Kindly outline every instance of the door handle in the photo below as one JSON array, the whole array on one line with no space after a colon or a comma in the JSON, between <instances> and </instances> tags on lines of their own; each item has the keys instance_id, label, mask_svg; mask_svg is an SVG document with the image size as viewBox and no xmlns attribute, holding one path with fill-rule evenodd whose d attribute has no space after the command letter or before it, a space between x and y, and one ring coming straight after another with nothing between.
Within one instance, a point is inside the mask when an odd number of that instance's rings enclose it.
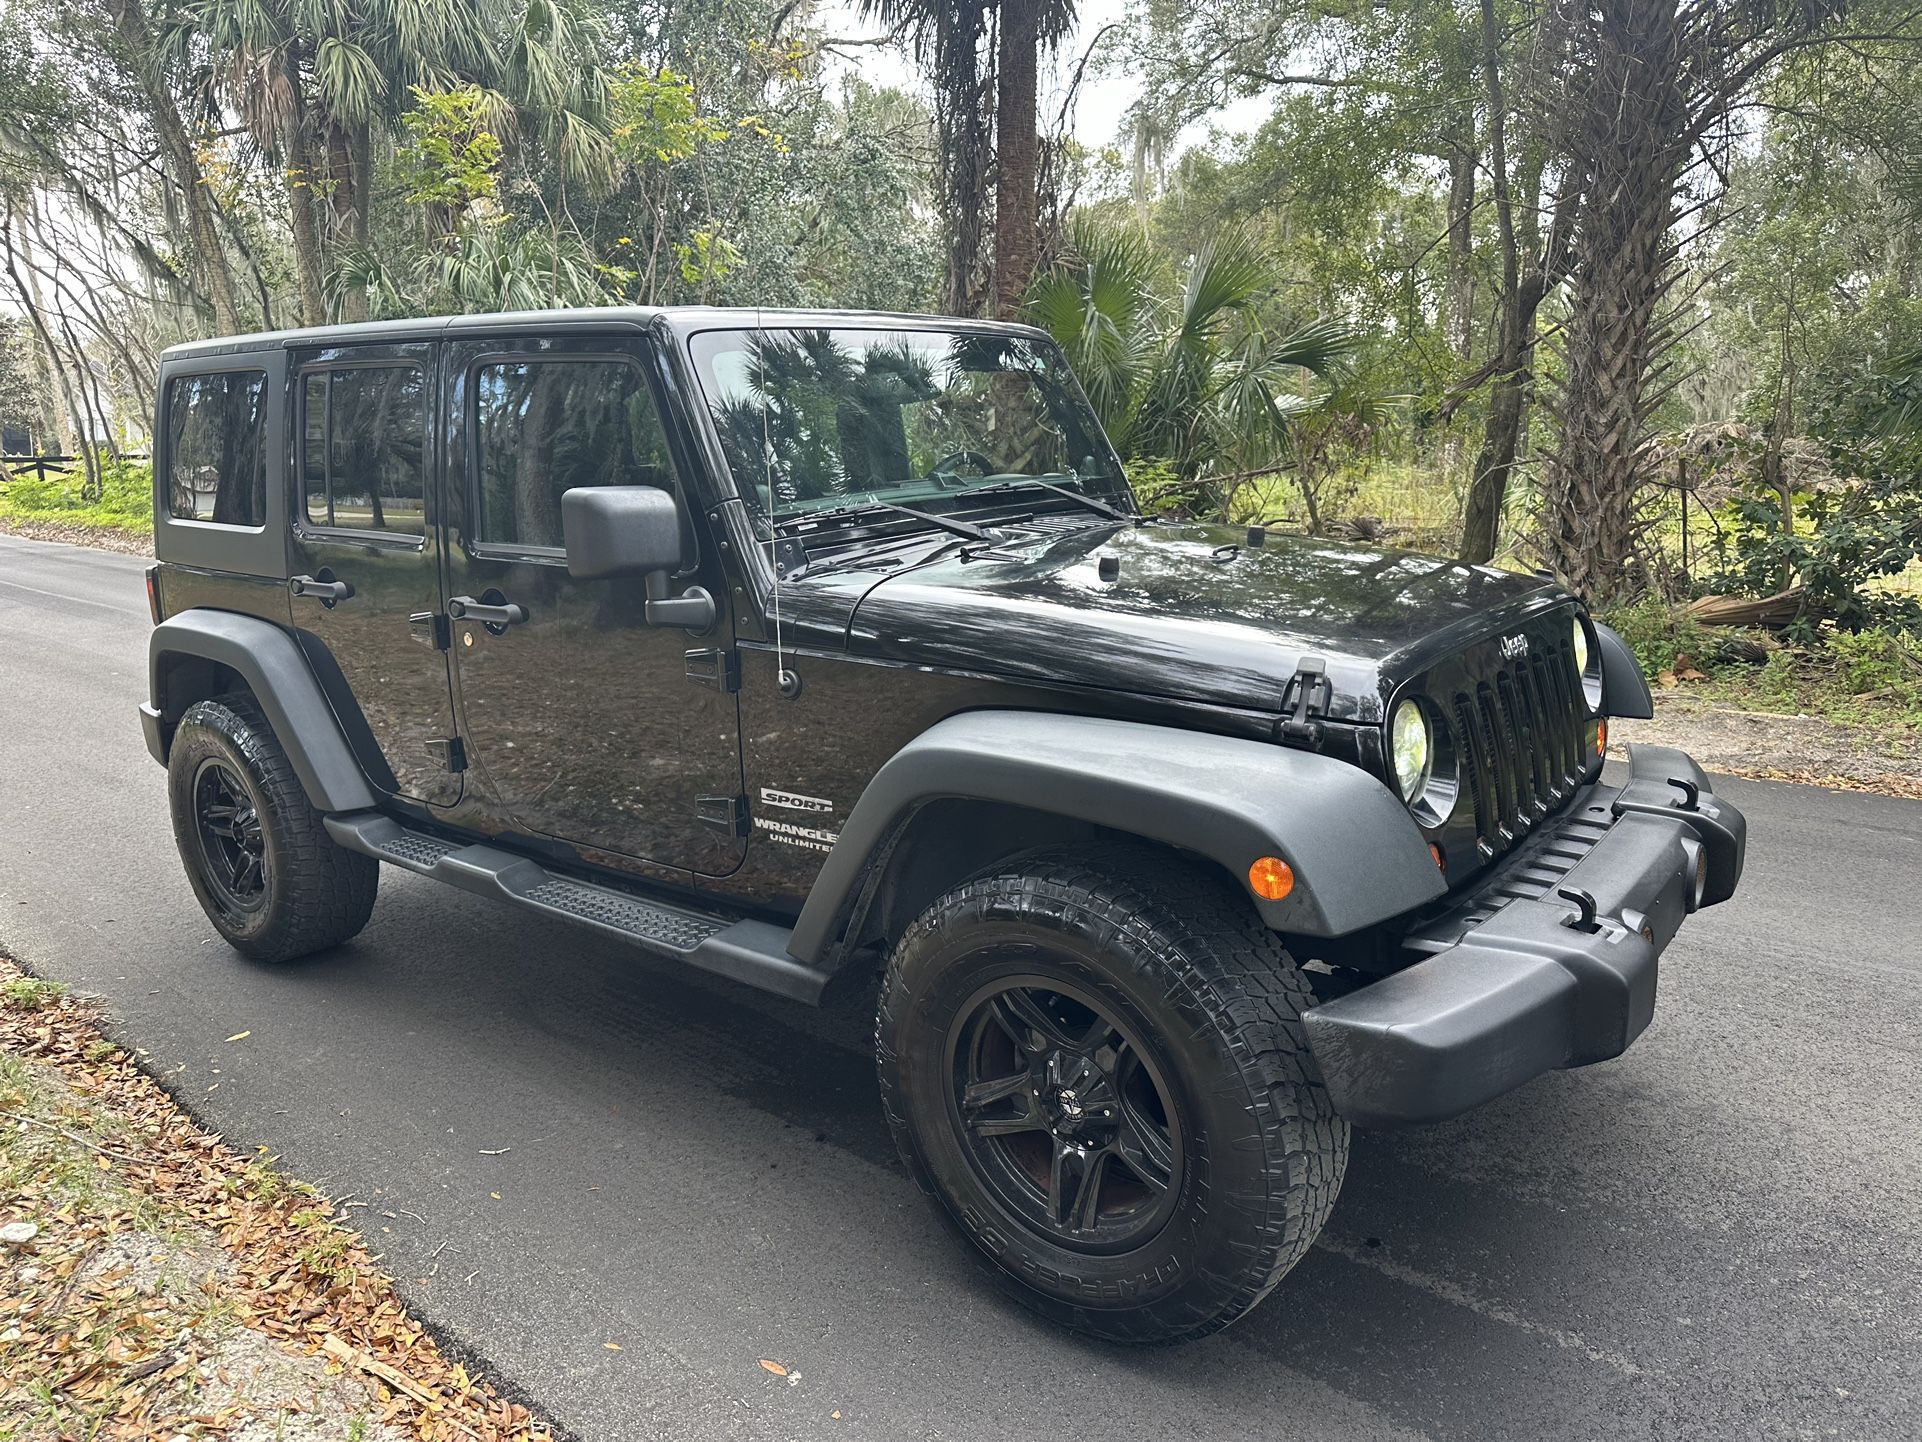
<instances>
[{"instance_id":1,"label":"door handle","mask_svg":"<svg viewBox=\"0 0 1922 1442\"><path fill-rule=\"evenodd\" d=\"M318 576L297 575L289 579L289 590L294 597L309 597L321 600L323 605L330 608L336 603L352 597L355 593L352 584L334 578L330 570L323 569Z\"/></svg>"},{"instance_id":2,"label":"door handle","mask_svg":"<svg viewBox=\"0 0 1922 1442\"><path fill-rule=\"evenodd\" d=\"M500 628L525 622L528 618L526 608L514 603L490 603L471 597L452 597L447 604L448 613L454 620L469 620Z\"/></svg>"}]
</instances>

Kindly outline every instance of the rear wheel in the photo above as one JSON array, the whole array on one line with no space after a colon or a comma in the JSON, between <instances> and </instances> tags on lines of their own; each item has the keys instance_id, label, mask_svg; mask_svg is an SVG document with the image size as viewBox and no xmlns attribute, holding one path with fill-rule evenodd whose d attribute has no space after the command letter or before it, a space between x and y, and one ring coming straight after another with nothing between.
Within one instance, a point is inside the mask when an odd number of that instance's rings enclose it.
<instances>
[{"instance_id":1,"label":"rear wheel","mask_svg":"<svg viewBox=\"0 0 1922 1442\"><path fill-rule=\"evenodd\" d=\"M954 889L931 905L894 950L876 1028L881 1084L890 1125L911 1172L1019 1301L1066 1325L1115 1340L1160 1341L1202 1335L1244 1316L1304 1254L1328 1217L1346 1162L1348 1127L1331 1109L1298 1023L1312 996L1290 957L1241 899L1212 873L1123 849L1088 859L1039 854Z\"/></svg>"},{"instance_id":2,"label":"rear wheel","mask_svg":"<svg viewBox=\"0 0 1922 1442\"><path fill-rule=\"evenodd\" d=\"M177 846L196 896L210 920L231 946L255 960L283 962L348 940L363 928L371 914L378 884L378 862L334 843L255 700L245 695L231 695L191 705L177 728L168 756L169 794Z\"/></svg>"}]
</instances>

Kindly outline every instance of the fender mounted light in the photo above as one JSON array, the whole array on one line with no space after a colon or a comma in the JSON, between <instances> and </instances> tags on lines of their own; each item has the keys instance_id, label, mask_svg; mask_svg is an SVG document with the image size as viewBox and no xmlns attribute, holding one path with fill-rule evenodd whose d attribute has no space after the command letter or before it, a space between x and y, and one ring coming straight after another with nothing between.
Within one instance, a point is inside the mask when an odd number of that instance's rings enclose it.
<instances>
[{"instance_id":1,"label":"fender mounted light","mask_svg":"<svg viewBox=\"0 0 1922 1442\"><path fill-rule=\"evenodd\" d=\"M1295 876L1291 867L1278 857L1264 856L1255 860L1249 868L1248 881L1251 890L1260 898L1271 901L1279 901L1290 895L1295 883Z\"/></svg>"}]
</instances>

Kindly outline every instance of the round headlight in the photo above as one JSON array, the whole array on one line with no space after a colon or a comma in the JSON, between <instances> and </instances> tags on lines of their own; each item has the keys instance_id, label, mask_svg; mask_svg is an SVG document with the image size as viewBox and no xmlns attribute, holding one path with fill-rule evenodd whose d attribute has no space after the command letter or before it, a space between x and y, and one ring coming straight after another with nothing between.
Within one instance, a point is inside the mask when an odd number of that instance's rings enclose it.
<instances>
[{"instance_id":1,"label":"round headlight","mask_svg":"<svg viewBox=\"0 0 1922 1442\"><path fill-rule=\"evenodd\" d=\"M1431 774L1433 747L1429 723L1421 706L1413 700L1403 700L1397 707L1391 720L1390 737L1391 758L1399 788L1405 802L1412 805L1419 800Z\"/></svg>"},{"instance_id":2,"label":"round headlight","mask_svg":"<svg viewBox=\"0 0 1922 1442\"><path fill-rule=\"evenodd\" d=\"M1572 633L1574 657L1578 673L1585 676L1588 671L1590 652L1587 628L1581 617L1578 615L1572 618Z\"/></svg>"}]
</instances>

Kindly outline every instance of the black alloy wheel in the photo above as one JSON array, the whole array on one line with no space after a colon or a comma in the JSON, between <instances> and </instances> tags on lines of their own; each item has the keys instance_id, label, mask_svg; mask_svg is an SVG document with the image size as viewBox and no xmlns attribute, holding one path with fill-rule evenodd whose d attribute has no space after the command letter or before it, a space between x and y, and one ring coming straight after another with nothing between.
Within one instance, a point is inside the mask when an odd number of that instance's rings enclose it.
<instances>
[{"instance_id":1,"label":"black alloy wheel","mask_svg":"<svg viewBox=\"0 0 1922 1442\"><path fill-rule=\"evenodd\" d=\"M332 839L260 706L249 694L233 693L192 703L180 718L168 748L168 794L176 844L195 895L211 924L230 945L254 960L280 963L339 944L358 933L369 919L377 892L379 866L373 858L345 849Z\"/></svg>"},{"instance_id":2,"label":"black alloy wheel","mask_svg":"<svg viewBox=\"0 0 1922 1442\"><path fill-rule=\"evenodd\" d=\"M256 912L264 905L267 894L267 867L263 832L258 808L245 784L223 760L211 757L202 761L194 776L193 807L205 878L221 904L238 915Z\"/></svg>"},{"instance_id":3,"label":"black alloy wheel","mask_svg":"<svg viewBox=\"0 0 1922 1442\"><path fill-rule=\"evenodd\" d=\"M1091 994L1058 979L1021 975L995 980L963 1007L949 1035L953 1120L966 1142L966 1154L978 1177L1010 1213L1046 1240L1075 1251L1105 1254L1138 1246L1167 1223L1175 1208L1184 1161L1174 1098L1158 1059Z\"/></svg>"},{"instance_id":4,"label":"black alloy wheel","mask_svg":"<svg viewBox=\"0 0 1922 1442\"><path fill-rule=\"evenodd\" d=\"M895 943L877 1005L876 1054L884 1114L910 1173L1001 1286L1024 1305L1072 1328L1117 1341L1154 1342L1201 1336L1243 1317L1305 1253L1326 1220L1344 1170L1349 1133L1330 1105L1301 1028L1300 1014L1315 1001L1305 977L1229 876L1150 848L1121 844L1026 852L935 897Z\"/></svg>"}]
</instances>

